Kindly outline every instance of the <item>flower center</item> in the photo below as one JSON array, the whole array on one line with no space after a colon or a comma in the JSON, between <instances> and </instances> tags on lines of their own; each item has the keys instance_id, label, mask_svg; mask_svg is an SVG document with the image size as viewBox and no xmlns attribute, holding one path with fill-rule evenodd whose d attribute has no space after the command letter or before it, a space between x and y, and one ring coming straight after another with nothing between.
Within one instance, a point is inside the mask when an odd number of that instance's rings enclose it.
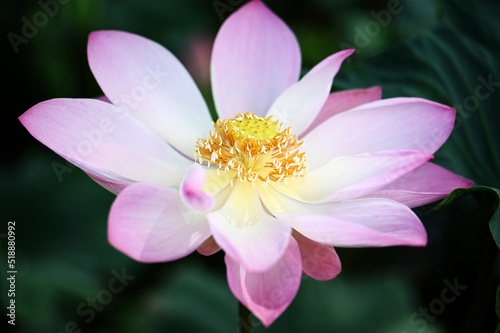
<instances>
[{"instance_id":1,"label":"flower center","mask_svg":"<svg viewBox=\"0 0 500 333\"><path fill-rule=\"evenodd\" d=\"M199 163L215 167L226 172L233 170L238 171L235 177L242 181L252 182L261 181L265 184L270 182L287 184L289 179L305 176L307 168L306 155L298 149L304 142L298 140L297 136L292 133L290 126L282 131L282 126L273 116L265 117L260 117L250 113L238 114L232 119L217 120L215 124L215 131L211 131L208 139L198 139L196 146L197 159Z\"/></svg>"},{"instance_id":2,"label":"flower center","mask_svg":"<svg viewBox=\"0 0 500 333\"><path fill-rule=\"evenodd\" d=\"M241 139L253 139L260 140L271 139L275 137L279 132L279 128L277 122L273 119L271 117L265 118L253 115L252 113L248 113L244 115L230 120L229 120L227 124L229 131L233 136L236 140Z\"/></svg>"}]
</instances>

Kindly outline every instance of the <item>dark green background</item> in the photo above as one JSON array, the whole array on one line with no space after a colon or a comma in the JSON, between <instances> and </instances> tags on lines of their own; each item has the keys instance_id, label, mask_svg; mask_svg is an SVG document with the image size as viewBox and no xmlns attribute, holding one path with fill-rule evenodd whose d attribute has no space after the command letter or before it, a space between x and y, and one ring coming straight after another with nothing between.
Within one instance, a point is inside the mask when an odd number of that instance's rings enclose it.
<instances>
[{"instance_id":1,"label":"dark green background","mask_svg":"<svg viewBox=\"0 0 500 333\"><path fill-rule=\"evenodd\" d=\"M496 289L499 281L498 250L492 237L500 238L499 216L490 217L498 209L499 192L479 185L500 188L500 94L497 88L475 105L465 104L474 100L478 77L500 81L500 10L495 1L400 0L401 12L391 16L390 22L383 28L372 13L387 10L389 1L314 0L308 1L268 0L267 5L285 21L297 35L303 55L303 67L306 71L325 57L350 45L358 50L342 68L334 83L334 90L382 85L383 97L418 96L454 106L458 109L457 124L451 138L436 155L436 162L475 181L478 187L472 194L468 191L452 197L448 206L429 213L435 205L416 209L428 231L429 243L426 248L338 249L343 265L343 272L333 281L321 282L304 277L296 299L282 316L269 328L268 332L376 332L384 333L493 332L498 322L495 312ZM16 220L17 279L16 284L16 327L7 327L14 332L65 332L67 323L74 322L84 332L235 332L237 324L237 303L227 287L222 252L209 258L195 254L173 263L140 265L108 245L106 231L107 215L114 196L96 184L77 168L70 167L60 182L53 169L54 164L66 165L65 161L30 136L16 118L39 101L60 97L94 97L102 94L89 69L86 58L86 41L91 30L118 29L139 34L161 43L187 64L194 50L188 41L213 39L224 18L246 1L235 0L159 1L66 0L38 31L15 51L7 36L11 33L22 35L23 17L31 22L43 9L38 1L3 0L0 14L3 40L0 54L3 73L2 103L1 208L0 233L6 234L8 220ZM113 276L113 270L124 271L135 278L88 322L89 316L76 313L80 304L103 293ZM417 312L440 300L446 281L455 281L468 287L439 313L425 320ZM0 237L0 265L1 307L6 307L6 239ZM189 67L213 111L209 85L196 67ZM0 325L8 326L3 310ZM255 320L256 332L266 331Z\"/></svg>"}]
</instances>

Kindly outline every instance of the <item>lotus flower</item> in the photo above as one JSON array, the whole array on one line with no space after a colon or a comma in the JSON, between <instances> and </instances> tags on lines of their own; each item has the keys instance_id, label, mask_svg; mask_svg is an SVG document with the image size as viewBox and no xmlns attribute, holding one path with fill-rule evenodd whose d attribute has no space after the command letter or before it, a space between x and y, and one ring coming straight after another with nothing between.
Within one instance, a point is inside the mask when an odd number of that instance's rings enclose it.
<instances>
[{"instance_id":1,"label":"lotus flower","mask_svg":"<svg viewBox=\"0 0 500 333\"><path fill-rule=\"evenodd\" d=\"M97 31L90 35L88 49L89 65L108 101L89 99L54 99L37 104L19 118L22 123L34 137L85 172L95 181L117 195L109 214L109 240L112 245L135 260L146 263L172 261L196 251L208 256L222 249L225 253L228 284L234 296L268 326L287 308L297 293L303 272L316 280L330 280L340 272L341 263L333 247L425 246L427 239L423 225L410 208L441 199L457 187L471 187L471 182L428 161L448 137L454 125L455 109L420 98L395 98L382 100L380 87L330 93L332 82L342 63L354 50L345 50L327 57L298 81L301 58L297 40L289 28L260 1L251 1L230 16L221 27L214 44L211 62L211 78L214 98L219 120L213 122L202 96L182 64L161 45L139 36L121 31Z\"/></svg>"}]
</instances>

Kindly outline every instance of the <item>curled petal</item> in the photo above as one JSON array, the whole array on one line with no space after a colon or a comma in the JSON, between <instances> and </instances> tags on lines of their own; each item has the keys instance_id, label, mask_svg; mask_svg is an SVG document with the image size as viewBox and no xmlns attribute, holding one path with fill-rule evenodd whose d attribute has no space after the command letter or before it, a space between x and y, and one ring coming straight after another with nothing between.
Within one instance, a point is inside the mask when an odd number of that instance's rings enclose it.
<instances>
[{"instance_id":1,"label":"curled petal","mask_svg":"<svg viewBox=\"0 0 500 333\"><path fill-rule=\"evenodd\" d=\"M190 254L197 248L210 236L210 232L205 214L184 205L177 191L173 189L151 184L139 183L128 186L120 193L112 205L109 216L108 233L109 242L117 249L134 259L141 262L159 262L175 260Z\"/></svg>"},{"instance_id":2,"label":"curled petal","mask_svg":"<svg viewBox=\"0 0 500 333\"><path fill-rule=\"evenodd\" d=\"M215 199L209 194L200 189L205 182L206 178L205 170L201 165L197 164L193 164L188 170L181 184L180 189L180 195L184 203L189 206L195 209L205 211L210 210L214 207L215 203Z\"/></svg>"},{"instance_id":3,"label":"curled petal","mask_svg":"<svg viewBox=\"0 0 500 333\"><path fill-rule=\"evenodd\" d=\"M228 283L231 290L235 297L247 307L255 316L261 320L266 327L270 325L288 306L295 296L300 285L301 277L301 261L299 249L296 241L291 239L284 254L276 264L266 271L261 273L253 273L249 272L241 265L227 254L225 259L227 270Z\"/></svg>"}]
</instances>

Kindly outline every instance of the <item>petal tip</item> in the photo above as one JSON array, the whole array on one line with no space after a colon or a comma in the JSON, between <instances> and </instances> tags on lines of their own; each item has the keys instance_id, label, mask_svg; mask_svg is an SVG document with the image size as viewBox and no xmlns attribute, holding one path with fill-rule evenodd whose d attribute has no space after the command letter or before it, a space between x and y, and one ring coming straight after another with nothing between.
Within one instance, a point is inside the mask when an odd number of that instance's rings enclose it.
<instances>
[{"instance_id":1,"label":"petal tip","mask_svg":"<svg viewBox=\"0 0 500 333\"><path fill-rule=\"evenodd\" d=\"M94 40L100 38L114 34L130 34L128 33L123 31L117 30L97 30L90 32L88 39L90 42L90 40Z\"/></svg>"},{"instance_id":2,"label":"petal tip","mask_svg":"<svg viewBox=\"0 0 500 333\"><path fill-rule=\"evenodd\" d=\"M468 188L472 187L473 184L474 186L474 182L475 181L471 180L464 178L465 180L465 184L464 188Z\"/></svg>"},{"instance_id":3,"label":"petal tip","mask_svg":"<svg viewBox=\"0 0 500 333\"><path fill-rule=\"evenodd\" d=\"M366 90L371 91L372 91L376 93L378 96L379 97L375 100L377 100L381 99L382 95L382 87L380 86L375 86L371 87Z\"/></svg>"},{"instance_id":4,"label":"petal tip","mask_svg":"<svg viewBox=\"0 0 500 333\"><path fill-rule=\"evenodd\" d=\"M448 109L445 111L447 111L451 114L452 114L454 120L456 116L456 108L452 107L449 107L448 105Z\"/></svg>"},{"instance_id":5,"label":"petal tip","mask_svg":"<svg viewBox=\"0 0 500 333\"><path fill-rule=\"evenodd\" d=\"M91 31L89 34L88 39L89 41L93 39L97 38L98 34L102 31L96 30L98 31Z\"/></svg>"},{"instance_id":6,"label":"petal tip","mask_svg":"<svg viewBox=\"0 0 500 333\"><path fill-rule=\"evenodd\" d=\"M88 47L90 47L93 43L97 41L106 35L110 35L108 34L113 31L110 30L97 30L95 31L90 32L88 38Z\"/></svg>"},{"instance_id":7,"label":"petal tip","mask_svg":"<svg viewBox=\"0 0 500 333\"><path fill-rule=\"evenodd\" d=\"M278 316L272 315L274 316L266 317L259 317L259 318L263 324L264 327L267 328L276 320L279 315Z\"/></svg>"},{"instance_id":8,"label":"petal tip","mask_svg":"<svg viewBox=\"0 0 500 333\"><path fill-rule=\"evenodd\" d=\"M27 113L28 113L29 110L26 111L17 118L21 123L24 127L25 126L25 122L26 122L25 118Z\"/></svg>"},{"instance_id":9,"label":"petal tip","mask_svg":"<svg viewBox=\"0 0 500 333\"><path fill-rule=\"evenodd\" d=\"M347 54L346 57L353 54L354 52L355 54L355 49L346 49L342 51L341 52L341 53L346 54Z\"/></svg>"},{"instance_id":10,"label":"petal tip","mask_svg":"<svg viewBox=\"0 0 500 333\"><path fill-rule=\"evenodd\" d=\"M355 49L347 49L338 52L332 55L332 60L336 60L339 59L343 62L344 61L350 56L354 53L355 53Z\"/></svg>"},{"instance_id":11,"label":"petal tip","mask_svg":"<svg viewBox=\"0 0 500 333\"><path fill-rule=\"evenodd\" d=\"M424 236L420 239L416 240L415 243L411 244L412 246L417 247L424 247L426 246L428 242L427 233L424 233Z\"/></svg>"},{"instance_id":12,"label":"petal tip","mask_svg":"<svg viewBox=\"0 0 500 333\"><path fill-rule=\"evenodd\" d=\"M230 16L235 16L240 13L240 14L246 12L255 12L254 15L268 15L270 14L275 17L278 18L274 13L263 1L259 0L252 0L247 3L239 8L239 9Z\"/></svg>"},{"instance_id":13,"label":"petal tip","mask_svg":"<svg viewBox=\"0 0 500 333\"><path fill-rule=\"evenodd\" d=\"M62 101L62 99L52 99L44 101L38 103L31 107L21 115L17 118L26 129L30 130L31 126L35 127L37 124L37 120L33 119L34 113L42 112L43 111L38 109L45 107L46 106L51 106L59 102L57 101Z\"/></svg>"},{"instance_id":14,"label":"petal tip","mask_svg":"<svg viewBox=\"0 0 500 333\"><path fill-rule=\"evenodd\" d=\"M260 0L252 0L242 7L249 7L253 6L257 8L261 8L269 10L268 6L264 4L264 2Z\"/></svg>"}]
</instances>

